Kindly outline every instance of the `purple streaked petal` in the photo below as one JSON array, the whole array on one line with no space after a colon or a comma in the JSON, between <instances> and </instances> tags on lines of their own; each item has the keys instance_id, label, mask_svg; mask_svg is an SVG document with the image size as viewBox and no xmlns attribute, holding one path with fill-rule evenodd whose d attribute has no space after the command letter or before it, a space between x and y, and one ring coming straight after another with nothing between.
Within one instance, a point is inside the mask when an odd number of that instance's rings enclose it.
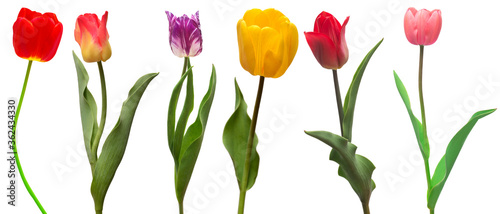
<instances>
[{"instance_id":1,"label":"purple streaked petal","mask_svg":"<svg viewBox=\"0 0 500 214\"><path fill-rule=\"evenodd\" d=\"M201 34L199 16L199 12L197 12L189 18L186 14L180 17L176 17L170 12L166 11L169 21L170 25L169 27L170 35L169 39L171 48L174 54L179 57L197 56L201 52L202 48L202 38Z\"/></svg>"}]
</instances>

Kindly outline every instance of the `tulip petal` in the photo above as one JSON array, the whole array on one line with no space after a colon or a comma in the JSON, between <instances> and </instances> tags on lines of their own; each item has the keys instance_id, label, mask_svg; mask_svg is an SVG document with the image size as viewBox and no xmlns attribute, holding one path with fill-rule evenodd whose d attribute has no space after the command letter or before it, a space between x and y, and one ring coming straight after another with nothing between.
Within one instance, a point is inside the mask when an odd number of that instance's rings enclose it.
<instances>
[{"instance_id":1,"label":"tulip petal","mask_svg":"<svg viewBox=\"0 0 500 214\"><path fill-rule=\"evenodd\" d=\"M430 13L428 10L424 9L417 11L416 16L417 36L416 35L418 44L425 44L426 38L426 34L427 22L430 17Z\"/></svg>"},{"instance_id":2,"label":"tulip petal","mask_svg":"<svg viewBox=\"0 0 500 214\"><path fill-rule=\"evenodd\" d=\"M109 35L107 29L108 11L106 11L102 18L98 28L98 33L97 35L98 39L98 43L101 48L101 54L100 59L104 62L108 60L111 56L112 54L111 47L109 41Z\"/></svg>"},{"instance_id":3,"label":"tulip petal","mask_svg":"<svg viewBox=\"0 0 500 214\"><path fill-rule=\"evenodd\" d=\"M94 40L92 35L88 31L84 31L82 34L80 48L81 46L82 56L85 62L97 62L101 60L100 54L101 50L101 49Z\"/></svg>"},{"instance_id":4,"label":"tulip petal","mask_svg":"<svg viewBox=\"0 0 500 214\"><path fill-rule=\"evenodd\" d=\"M260 35L261 29L260 27L256 25L252 25L252 26L247 27L248 31L248 37L251 42L254 49L255 57L256 61L254 66L254 70L250 71L249 72L253 75L263 75L262 66L263 62L262 47L260 39Z\"/></svg>"},{"instance_id":5,"label":"tulip petal","mask_svg":"<svg viewBox=\"0 0 500 214\"><path fill-rule=\"evenodd\" d=\"M47 49L44 56L41 59L42 62L46 62L51 60L53 58L57 51L58 47L60 43L61 37L62 39L63 26L61 23L57 23L53 29L51 34L48 38L46 42L48 44Z\"/></svg>"},{"instance_id":6,"label":"tulip petal","mask_svg":"<svg viewBox=\"0 0 500 214\"><path fill-rule=\"evenodd\" d=\"M256 21L256 17L261 13L262 13L262 10L258 9L252 9L247 11L246 11L242 20L244 20L245 21L247 26L257 25Z\"/></svg>"},{"instance_id":7,"label":"tulip petal","mask_svg":"<svg viewBox=\"0 0 500 214\"><path fill-rule=\"evenodd\" d=\"M431 12L431 16L427 21L425 33L426 37L425 41L425 45L430 45L434 44L437 40L440 33L441 28L442 24L441 11L439 10L434 10Z\"/></svg>"},{"instance_id":8,"label":"tulip petal","mask_svg":"<svg viewBox=\"0 0 500 214\"><path fill-rule=\"evenodd\" d=\"M417 38L417 25L415 16L417 12L418 11L414 8L409 8L406 13L404 19L404 28L407 39L411 44L418 45Z\"/></svg>"},{"instance_id":9,"label":"tulip petal","mask_svg":"<svg viewBox=\"0 0 500 214\"><path fill-rule=\"evenodd\" d=\"M22 8L19 13L17 18L22 17L28 20L31 20L36 17L42 16L42 14L38 12L30 10L31 9L26 8Z\"/></svg>"},{"instance_id":10,"label":"tulip petal","mask_svg":"<svg viewBox=\"0 0 500 214\"><path fill-rule=\"evenodd\" d=\"M240 63L244 70L249 71L252 75L255 68L256 62L255 49L254 45L250 37L249 38L249 34L246 23L242 18L239 22L238 20L237 29L237 34L239 50Z\"/></svg>"},{"instance_id":11,"label":"tulip petal","mask_svg":"<svg viewBox=\"0 0 500 214\"><path fill-rule=\"evenodd\" d=\"M280 68L276 74L274 74L273 78L277 78L283 75L291 64L295 56L298 49L298 32L296 27L293 23L287 22L283 22L281 28L281 32L283 36L283 48L282 53L278 54L283 57L283 61Z\"/></svg>"},{"instance_id":12,"label":"tulip petal","mask_svg":"<svg viewBox=\"0 0 500 214\"><path fill-rule=\"evenodd\" d=\"M340 44L336 46L340 49L338 49L338 53L339 69L347 62L349 57L349 53L346 40L345 39L345 28L350 18L349 16L345 19L340 32Z\"/></svg>"},{"instance_id":13,"label":"tulip petal","mask_svg":"<svg viewBox=\"0 0 500 214\"><path fill-rule=\"evenodd\" d=\"M96 33L98 40L99 45L103 46L103 43L109 39L109 35L107 31L107 27L108 11L106 11L104 15L102 17L101 21L97 24L95 25L98 25L98 28Z\"/></svg>"},{"instance_id":14,"label":"tulip petal","mask_svg":"<svg viewBox=\"0 0 500 214\"><path fill-rule=\"evenodd\" d=\"M36 44L33 39L35 38L38 31L33 25L30 21L24 18L18 18L13 27L13 31L14 33L13 38L13 42L15 49L17 55L22 58L27 59L31 58L33 53L36 51Z\"/></svg>"},{"instance_id":15,"label":"tulip petal","mask_svg":"<svg viewBox=\"0 0 500 214\"><path fill-rule=\"evenodd\" d=\"M262 63L262 69L258 69L262 72L259 75L266 77L274 77L277 73L281 66L283 61L283 40L281 36L278 31L270 27L265 27L260 31L259 40L261 44L261 56L264 57Z\"/></svg>"},{"instance_id":16,"label":"tulip petal","mask_svg":"<svg viewBox=\"0 0 500 214\"><path fill-rule=\"evenodd\" d=\"M31 20L33 27L38 30L36 36L32 40L32 45L36 47L30 58L34 60L40 61L44 62L49 60L43 60L48 58L52 59L53 55L49 55L49 51L55 54L55 51L51 51L54 43L47 41L51 39L51 35L55 25L54 21L51 19L43 16L39 16Z\"/></svg>"},{"instance_id":17,"label":"tulip petal","mask_svg":"<svg viewBox=\"0 0 500 214\"><path fill-rule=\"evenodd\" d=\"M332 15L326 12L322 12L317 18L315 24L315 31L313 32L321 33L327 35L337 46L340 42L339 32L341 31L341 27L342 27L337 19Z\"/></svg>"},{"instance_id":18,"label":"tulip petal","mask_svg":"<svg viewBox=\"0 0 500 214\"><path fill-rule=\"evenodd\" d=\"M336 51L336 47L329 37L324 34L313 32L305 32L306 39L315 57L322 67L329 69L336 69L339 67L338 56Z\"/></svg>"}]
</instances>

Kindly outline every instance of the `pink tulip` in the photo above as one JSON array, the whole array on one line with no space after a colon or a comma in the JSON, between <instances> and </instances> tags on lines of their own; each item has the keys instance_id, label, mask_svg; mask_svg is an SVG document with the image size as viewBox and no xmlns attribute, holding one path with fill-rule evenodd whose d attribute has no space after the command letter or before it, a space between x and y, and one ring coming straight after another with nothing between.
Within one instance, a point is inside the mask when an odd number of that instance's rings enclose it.
<instances>
[{"instance_id":1,"label":"pink tulip","mask_svg":"<svg viewBox=\"0 0 500 214\"><path fill-rule=\"evenodd\" d=\"M418 11L412 7L407 10L404 19L404 27L406 36L409 42L415 45L431 45L436 42L439 35L441 29L442 23L441 11L437 9L432 11L429 11L425 9L422 9Z\"/></svg>"}]
</instances>

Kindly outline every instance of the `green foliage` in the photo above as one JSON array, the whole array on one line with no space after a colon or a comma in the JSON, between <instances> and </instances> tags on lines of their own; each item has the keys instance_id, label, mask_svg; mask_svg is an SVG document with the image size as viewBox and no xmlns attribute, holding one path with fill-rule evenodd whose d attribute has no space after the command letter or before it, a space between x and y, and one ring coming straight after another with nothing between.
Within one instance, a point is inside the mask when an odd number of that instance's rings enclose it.
<instances>
[{"instance_id":1,"label":"green foliage","mask_svg":"<svg viewBox=\"0 0 500 214\"><path fill-rule=\"evenodd\" d=\"M338 163L339 167L338 174L348 180L352 187L359 197L362 202L366 202L370 200L371 193L376 187L374 182L371 178L375 167L368 159L360 155L356 154L355 155L357 147L345 138L325 131L312 131L308 132L306 131L307 134L323 142L332 148L332 151L330 159Z\"/></svg>"},{"instance_id":2,"label":"green foliage","mask_svg":"<svg viewBox=\"0 0 500 214\"><path fill-rule=\"evenodd\" d=\"M96 211L102 211L105 197L108 189L125 152L134 116L140 100L150 82L159 74L153 73L147 74L138 79L134 86L129 90L128 98L124 101L119 118L115 126L107 138L103 146L102 151L97 159L97 155L92 148L98 146L100 142L93 142L95 136L97 131L97 107L94 99L87 87L89 78L85 68L77 56L73 53L78 79L81 118L86 150L91 164L95 162L95 167L93 171L93 178L91 186L91 193L94 199L95 207Z\"/></svg>"},{"instance_id":3,"label":"green foliage","mask_svg":"<svg viewBox=\"0 0 500 214\"><path fill-rule=\"evenodd\" d=\"M251 119L247 113L247 106L242 93L235 78L235 90L236 92L235 111L228 120L223 131L223 142L226 149L230 155L233 163L240 190L242 189L241 184L243 178L246 155L247 145L250 132ZM258 143L258 139L256 135L253 144L251 157L250 160L250 165L247 189L248 191L254 184L257 177L260 158L256 150L256 147Z\"/></svg>"},{"instance_id":4,"label":"green foliage","mask_svg":"<svg viewBox=\"0 0 500 214\"><path fill-rule=\"evenodd\" d=\"M169 145L175 164L175 180L176 196L181 205L183 200L192 174L200 151L212 103L214 98L216 85L216 71L214 66L212 66L212 72L208 89L200 104L198 114L194 123L185 131L187 122L194 105L194 92L192 68L189 68L181 78L173 90L169 106L168 114L167 129ZM183 83L187 76L188 79L187 84L187 90L183 108L176 127L175 124L176 110L179 96Z\"/></svg>"}]
</instances>

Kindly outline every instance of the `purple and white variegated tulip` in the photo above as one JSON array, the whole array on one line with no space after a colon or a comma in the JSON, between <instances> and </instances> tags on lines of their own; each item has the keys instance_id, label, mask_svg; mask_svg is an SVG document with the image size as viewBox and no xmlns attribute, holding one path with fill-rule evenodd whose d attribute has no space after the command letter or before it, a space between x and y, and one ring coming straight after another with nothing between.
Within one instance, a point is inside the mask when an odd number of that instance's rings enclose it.
<instances>
[{"instance_id":1,"label":"purple and white variegated tulip","mask_svg":"<svg viewBox=\"0 0 500 214\"><path fill-rule=\"evenodd\" d=\"M169 40L172 51L176 56L181 57L191 57L196 56L200 54L202 50L202 37L201 33L199 15L199 10L189 18L185 13L182 17L177 17L170 12L169 11L165 11L168 17L169 23L169 31L170 33Z\"/></svg>"}]
</instances>

